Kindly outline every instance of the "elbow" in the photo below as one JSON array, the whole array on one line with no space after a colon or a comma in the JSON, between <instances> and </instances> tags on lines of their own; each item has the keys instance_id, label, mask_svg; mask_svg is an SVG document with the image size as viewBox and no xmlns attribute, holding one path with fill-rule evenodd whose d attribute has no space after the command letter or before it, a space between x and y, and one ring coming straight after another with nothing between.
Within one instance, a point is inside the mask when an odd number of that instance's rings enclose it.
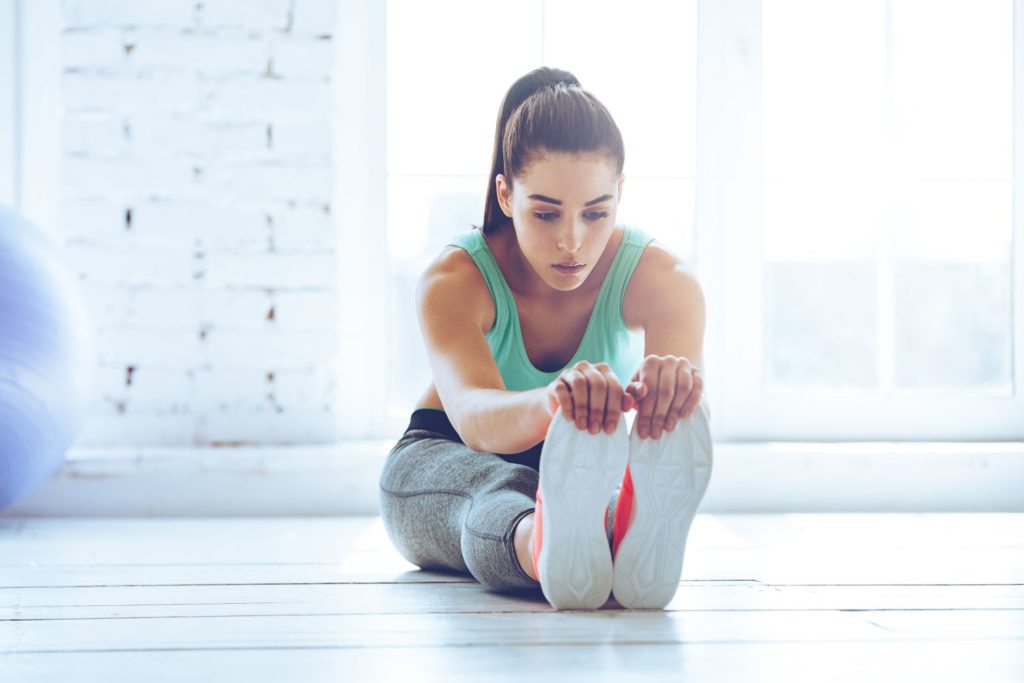
<instances>
[{"instance_id":1,"label":"elbow","mask_svg":"<svg viewBox=\"0 0 1024 683\"><path fill-rule=\"evenodd\" d=\"M453 408L448 410L448 418L454 429L464 444L475 451L480 451L484 450L483 446L478 438L475 432L464 418L463 413L458 406L453 406Z\"/></svg>"},{"instance_id":2,"label":"elbow","mask_svg":"<svg viewBox=\"0 0 1024 683\"><path fill-rule=\"evenodd\" d=\"M473 450L479 452L489 452L490 450L485 443L481 440L471 430L467 431L457 428L456 429L462 439L464 444Z\"/></svg>"},{"instance_id":3,"label":"elbow","mask_svg":"<svg viewBox=\"0 0 1024 683\"><path fill-rule=\"evenodd\" d=\"M489 440L477 430L472 427L471 421L461 419L457 421L454 417L450 417L453 426L464 444L471 449L478 452L494 452L492 448L493 444L489 443Z\"/></svg>"}]
</instances>

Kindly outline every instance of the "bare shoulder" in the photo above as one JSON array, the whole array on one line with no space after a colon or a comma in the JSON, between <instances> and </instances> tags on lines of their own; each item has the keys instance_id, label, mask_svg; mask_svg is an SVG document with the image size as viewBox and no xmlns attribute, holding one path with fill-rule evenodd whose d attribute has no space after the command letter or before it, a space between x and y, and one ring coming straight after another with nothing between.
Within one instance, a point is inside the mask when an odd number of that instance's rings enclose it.
<instances>
[{"instance_id":1,"label":"bare shoulder","mask_svg":"<svg viewBox=\"0 0 1024 683\"><path fill-rule=\"evenodd\" d=\"M674 252L655 239L645 248L629 281L623 299L623 316L628 328L632 330L645 329L651 320L680 310L703 310L705 303L702 289L693 268Z\"/></svg>"},{"instance_id":2,"label":"bare shoulder","mask_svg":"<svg viewBox=\"0 0 1024 683\"><path fill-rule=\"evenodd\" d=\"M430 263L418 280L416 290L416 305L418 317L438 399L458 433L468 445L476 449L482 443L471 420L475 409L473 401L476 389L504 389L503 379L484 334L493 321L494 307L487 284L472 258L464 249L453 246L447 248Z\"/></svg>"},{"instance_id":3,"label":"bare shoulder","mask_svg":"<svg viewBox=\"0 0 1024 683\"><path fill-rule=\"evenodd\" d=\"M446 246L428 265L420 276L417 286L418 296L429 304L442 302L444 310L436 310L430 305L426 306L425 314L436 313L443 315L453 309L471 316L485 332L490 329L496 313L493 300L483 276L473 259L464 249L454 246Z\"/></svg>"}]
</instances>

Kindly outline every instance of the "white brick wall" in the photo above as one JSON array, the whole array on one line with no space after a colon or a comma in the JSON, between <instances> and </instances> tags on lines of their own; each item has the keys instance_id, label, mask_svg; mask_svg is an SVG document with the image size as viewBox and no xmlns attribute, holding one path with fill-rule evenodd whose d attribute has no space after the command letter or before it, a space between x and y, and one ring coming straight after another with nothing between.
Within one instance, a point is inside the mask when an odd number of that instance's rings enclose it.
<instances>
[{"instance_id":1,"label":"white brick wall","mask_svg":"<svg viewBox=\"0 0 1024 683\"><path fill-rule=\"evenodd\" d=\"M61 234L97 327L99 366L88 418L76 447L151 445L186 446L330 442L335 438L337 318L335 228L331 218L331 79L335 0L63 0Z\"/></svg>"}]
</instances>

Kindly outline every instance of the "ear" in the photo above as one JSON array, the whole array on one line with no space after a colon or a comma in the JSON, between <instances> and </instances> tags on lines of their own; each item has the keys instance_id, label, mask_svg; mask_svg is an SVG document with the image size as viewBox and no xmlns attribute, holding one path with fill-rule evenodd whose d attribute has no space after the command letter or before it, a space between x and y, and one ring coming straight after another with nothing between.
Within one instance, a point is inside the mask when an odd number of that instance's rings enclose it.
<instances>
[{"instance_id":1,"label":"ear","mask_svg":"<svg viewBox=\"0 0 1024 683\"><path fill-rule=\"evenodd\" d=\"M497 174L495 178L497 199L500 207L505 215L510 218L512 217L510 197L511 188L506 182L506 177L502 174Z\"/></svg>"}]
</instances>

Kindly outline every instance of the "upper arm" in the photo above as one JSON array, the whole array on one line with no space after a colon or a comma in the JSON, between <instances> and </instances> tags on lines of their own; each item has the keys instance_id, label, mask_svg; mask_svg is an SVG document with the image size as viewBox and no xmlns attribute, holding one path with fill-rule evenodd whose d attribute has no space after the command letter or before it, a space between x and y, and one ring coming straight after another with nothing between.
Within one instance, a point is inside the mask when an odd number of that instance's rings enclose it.
<instances>
[{"instance_id":1,"label":"upper arm","mask_svg":"<svg viewBox=\"0 0 1024 683\"><path fill-rule=\"evenodd\" d=\"M494 317L494 305L485 281L469 254L459 247L438 257L419 278L416 289L417 314L432 372L435 387L451 423L462 437L461 420L468 390L479 388L505 389L504 383L485 337L485 329Z\"/></svg>"},{"instance_id":2,"label":"upper arm","mask_svg":"<svg viewBox=\"0 0 1024 683\"><path fill-rule=\"evenodd\" d=\"M703 341L706 323L706 304L702 289L692 269L675 254L653 242L645 249L630 281L623 301L623 314L629 327L640 327L644 330L645 346L644 355L672 355L685 357L696 367L703 369Z\"/></svg>"}]
</instances>

